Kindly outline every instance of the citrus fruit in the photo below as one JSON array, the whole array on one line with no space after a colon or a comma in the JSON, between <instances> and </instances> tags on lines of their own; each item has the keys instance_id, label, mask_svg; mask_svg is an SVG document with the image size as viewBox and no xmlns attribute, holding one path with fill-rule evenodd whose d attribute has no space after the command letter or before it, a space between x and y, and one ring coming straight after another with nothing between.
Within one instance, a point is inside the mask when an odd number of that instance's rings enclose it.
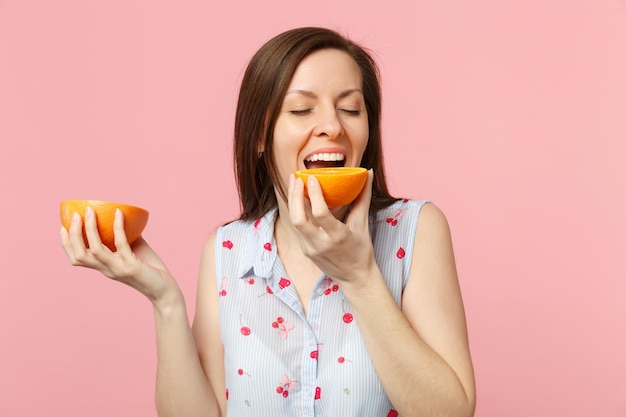
<instances>
[{"instance_id":1,"label":"citrus fruit","mask_svg":"<svg viewBox=\"0 0 626 417\"><path fill-rule=\"evenodd\" d=\"M70 226L74 211L83 217L83 237L86 245L88 246L84 225L85 210L88 206L92 208L96 215L96 221L99 234L103 244L113 251L115 251L113 226L115 211L119 208L124 216L124 229L129 244L132 244L142 233L148 221L149 213L147 210L134 206L118 203L93 200L67 200L60 203L60 213L62 225L68 230Z\"/></svg>"},{"instance_id":2,"label":"citrus fruit","mask_svg":"<svg viewBox=\"0 0 626 417\"><path fill-rule=\"evenodd\" d=\"M359 167L334 167L332 168L314 168L295 172L295 176L303 180L305 187L305 196L308 197L307 182L309 175L314 175L319 181L325 201L329 208L340 207L349 204L355 200L365 185L367 178L367 169Z\"/></svg>"}]
</instances>

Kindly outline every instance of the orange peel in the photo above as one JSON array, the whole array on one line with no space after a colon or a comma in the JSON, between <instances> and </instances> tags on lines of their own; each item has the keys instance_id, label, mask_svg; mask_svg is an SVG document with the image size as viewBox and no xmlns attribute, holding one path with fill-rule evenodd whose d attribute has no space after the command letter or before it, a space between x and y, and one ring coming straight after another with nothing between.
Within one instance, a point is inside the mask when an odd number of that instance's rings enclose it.
<instances>
[{"instance_id":1,"label":"orange peel","mask_svg":"<svg viewBox=\"0 0 626 417\"><path fill-rule=\"evenodd\" d=\"M319 182L328 208L334 208L344 206L353 202L362 190L367 180L367 169L359 167L337 167L335 168L318 168L296 171L295 176L303 180L305 188L305 196L308 198L307 182L310 175L315 176Z\"/></svg>"},{"instance_id":2,"label":"orange peel","mask_svg":"<svg viewBox=\"0 0 626 417\"><path fill-rule=\"evenodd\" d=\"M84 224L85 212L87 207L91 207L95 211L98 231L103 244L113 251L116 251L114 240L113 223L116 210L120 209L124 216L124 229L128 243L131 244L139 238L144 230L148 220L149 212L142 208L125 204L113 202L94 200L65 200L60 203L60 215L62 225L69 231L73 214L77 212L83 219L83 236L86 246L88 246Z\"/></svg>"}]
</instances>

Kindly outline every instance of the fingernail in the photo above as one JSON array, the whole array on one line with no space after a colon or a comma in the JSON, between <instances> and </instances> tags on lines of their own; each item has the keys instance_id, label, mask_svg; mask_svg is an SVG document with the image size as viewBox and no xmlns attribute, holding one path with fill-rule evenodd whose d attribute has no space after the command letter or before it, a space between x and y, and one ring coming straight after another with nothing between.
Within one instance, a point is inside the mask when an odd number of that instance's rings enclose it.
<instances>
[{"instance_id":1,"label":"fingernail","mask_svg":"<svg viewBox=\"0 0 626 417\"><path fill-rule=\"evenodd\" d=\"M289 187L292 188L293 188L295 181L295 176L294 174L290 174L289 177Z\"/></svg>"},{"instance_id":2,"label":"fingernail","mask_svg":"<svg viewBox=\"0 0 626 417\"><path fill-rule=\"evenodd\" d=\"M121 218L122 214L121 210L118 208L116 208L115 215L115 216L117 219Z\"/></svg>"},{"instance_id":3,"label":"fingernail","mask_svg":"<svg viewBox=\"0 0 626 417\"><path fill-rule=\"evenodd\" d=\"M85 217L87 218L91 218L93 215L93 211L91 207L87 206L85 212Z\"/></svg>"},{"instance_id":4,"label":"fingernail","mask_svg":"<svg viewBox=\"0 0 626 417\"><path fill-rule=\"evenodd\" d=\"M70 222L74 223L78 222L78 221L80 217L78 213L76 212L74 212L72 216L72 221Z\"/></svg>"},{"instance_id":5,"label":"fingernail","mask_svg":"<svg viewBox=\"0 0 626 417\"><path fill-rule=\"evenodd\" d=\"M308 180L307 182L308 186L314 185L316 180L316 179L314 175L309 175Z\"/></svg>"}]
</instances>

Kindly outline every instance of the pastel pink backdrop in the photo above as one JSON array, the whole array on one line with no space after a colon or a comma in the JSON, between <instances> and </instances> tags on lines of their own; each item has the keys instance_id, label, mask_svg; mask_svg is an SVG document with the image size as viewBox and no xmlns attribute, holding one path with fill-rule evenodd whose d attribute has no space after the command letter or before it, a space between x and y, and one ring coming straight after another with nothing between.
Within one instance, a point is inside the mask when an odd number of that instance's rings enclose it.
<instances>
[{"instance_id":1,"label":"pastel pink backdrop","mask_svg":"<svg viewBox=\"0 0 626 417\"><path fill-rule=\"evenodd\" d=\"M180 281L192 316L195 302L195 281L201 245L216 226L238 214L231 162L232 125L238 85L249 56L269 37L294 26L320 25L341 30L374 50L382 68L384 92L384 133L390 185L396 195L434 200L446 213L451 224L467 314L478 389L477 417L588 416L619 417L626 415L626 267L626 187L626 3L616 0L451 1L369 2L358 0L307 3L275 1L265 2L158 1L0 0L0 178L2 223L0 301L0 417L69 416L155 416L153 393L156 360L151 306L139 294L92 271L70 267L58 241L58 204L62 199L83 198L114 200L142 205L152 212L145 236Z\"/></svg>"}]
</instances>

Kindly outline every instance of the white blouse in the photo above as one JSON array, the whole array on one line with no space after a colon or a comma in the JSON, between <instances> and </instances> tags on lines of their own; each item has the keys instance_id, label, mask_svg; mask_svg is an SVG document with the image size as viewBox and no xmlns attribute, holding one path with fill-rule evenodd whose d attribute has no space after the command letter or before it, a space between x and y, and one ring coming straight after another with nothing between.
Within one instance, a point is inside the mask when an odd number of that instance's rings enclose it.
<instances>
[{"instance_id":1,"label":"white blouse","mask_svg":"<svg viewBox=\"0 0 626 417\"><path fill-rule=\"evenodd\" d=\"M320 416L337 417L393 417L398 416L383 390L369 357L355 318L339 286L327 275L320 276L311 296L307 316L276 251L273 232L277 209L253 222L236 221L218 229L216 240L216 274L218 281L220 325L225 358L227 412L229 417L252 416L267 417ZM370 228L376 260L392 295L399 305L408 276L419 211L426 201L400 200L370 217Z\"/></svg>"}]
</instances>

